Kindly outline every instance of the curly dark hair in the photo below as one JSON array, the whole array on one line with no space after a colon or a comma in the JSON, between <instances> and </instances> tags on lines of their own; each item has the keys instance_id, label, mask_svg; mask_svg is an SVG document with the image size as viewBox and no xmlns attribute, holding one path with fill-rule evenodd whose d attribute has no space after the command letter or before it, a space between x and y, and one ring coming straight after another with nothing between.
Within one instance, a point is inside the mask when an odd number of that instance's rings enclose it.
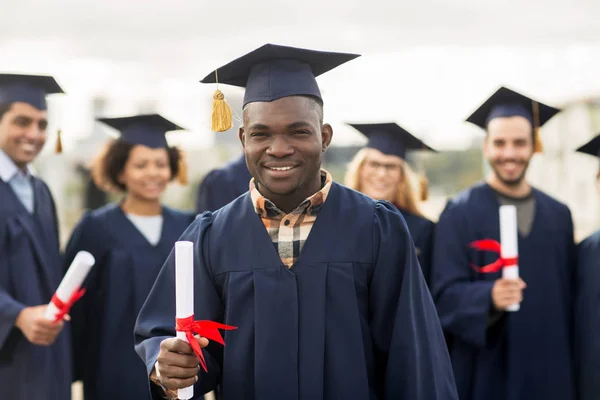
<instances>
[{"instance_id":1,"label":"curly dark hair","mask_svg":"<svg viewBox=\"0 0 600 400\"><path fill-rule=\"evenodd\" d=\"M126 191L126 187L118 180L129 158L131 151L136 145L120 139L109 142L92 163L91 173L95 184L100 188L106 191L117 191L122 192ZM181 151L176 147L168 147L167 149L171 174L171 181L179 174L180 162L182 156Z\"/></svg>"}]
</instances>

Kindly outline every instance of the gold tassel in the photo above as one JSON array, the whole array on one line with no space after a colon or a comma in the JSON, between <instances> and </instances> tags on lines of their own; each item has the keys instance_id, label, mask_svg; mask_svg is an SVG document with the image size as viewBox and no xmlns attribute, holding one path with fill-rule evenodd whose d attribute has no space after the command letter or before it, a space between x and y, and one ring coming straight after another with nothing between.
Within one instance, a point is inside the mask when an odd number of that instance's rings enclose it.
<instances>
[{"instance_id":1,"label":"gold tassel","mask_svg":"<svg viewBox=\"0 0 600 400\"><path fill-rule=\"evenodd\" d=\"M188 180L188 172L187 165L183 151L179 150L180 158L179 156L178 168L178 172L177 176L178 182L182 185L186 185L189 183Z\"/></svg>"},{"instance_id":2,"label":"gold tassel","mask_svg":"<svg viewBox=\"0 0 600 400\"><path fill-rule=\"evenodd\" d=\"M59 129L57 133L57 139L55 145L55 153L59 154L63 152L63 149L61 135L61 130Z\"/></svg>"},{"instance_id":3,"label":"gold tassel","mask_svg":"<svg viewBox=\"0 0 600 400\"><path fill-rule=\"evenodd\" d=\"M425 177L427 176L422 175L420 179L421 202L422 201L426 201L428 198L428 179Z\"/></svg>"},{"instance_id":4,"label":"gold tassel","mask_svg":"<svg viewBox=\"0 0 600 400\"><path fill-rule=\"evenodd\" d=\"M215 72L217 88L213 96L212 121L211 129L216 132L223 132L229 130L233 126L232 121L232 113L231 109L226 101L225 101L223 93L218 89L218 73L216 70Z\"/></svg>"},{"instance_id":5,"label":"gold tassel","mask_svg":"<svg viewBox=\"0 0 600 400\"><path fill-rule=\"evenodd\" d=\"M540 131L539 107L539 105L537 102L533 101L533 110L534 124L533 131L534 149L534 153L543 153L543 147L539 131Z\"/></svg>"}]
</instances>

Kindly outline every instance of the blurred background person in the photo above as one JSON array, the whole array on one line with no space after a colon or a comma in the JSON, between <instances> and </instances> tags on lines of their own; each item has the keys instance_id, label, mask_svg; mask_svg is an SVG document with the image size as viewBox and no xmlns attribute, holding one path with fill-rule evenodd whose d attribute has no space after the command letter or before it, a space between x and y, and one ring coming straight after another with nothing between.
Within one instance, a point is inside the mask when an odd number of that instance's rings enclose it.
<instances>
[{"instance_id":1,"label":"blurred background person","mask_svg":"<svg viewBox=\"0 0 600 400\"><path fill-rule=\"evenodd\" d=\"M52 194L44 181L32 174L31 164L40 153L46 142L48 121L46 95L64 92L52 76L39 76L1 74L0 79L0 375L1 397L8 399L38 399L43 400L70 399L72 370L70 344L70 329L64 329L63 321L48 321L44 316L46 308L62 279L62 266L56 209Z\"/></svg>"},{"instance_id":2,"label":"blurred background person","mask_svg":"<svg viewBox=\"0 0 600 400\"><path fill-rule=\"evenodd\" d=\"M165 132L183 129L159 115L151 114L119 118L100 118L101 122L119 131L121 137L112 141L99 153L92 166L92 174L96 184L103 189L117 191L123 195L121 200L85 214L74 230L66 248L67 266L81 249L90 252L97 261L85 284L87 292L72 311L76 380L83 380L85 400L116 399L136 399L149 398L149 389L145 366L134 350L133 331L137 315L149 292L160 269L173 247L175 242L194 219L194 213L178 211L161 204L161 196L169 182L176 178L185 183L186 166L180 149L167 145Z\"/></svg>"},{"instance_id":3,"label":"blurred background person","mask_svg":"<svg viewBox=\"0 0 600 400\"><path fill-rule=\"evenodd\" d=\"M366 146L357 153L349 164L345 179L345 185L367 195L376 200L386 200L395 205L404 216L415 245L417 254L425 278L429 286L431 256L434 227L434 223L425 217L419 207L420 200L426 200L426 177L419 178L412 169L406 160L406 151L423 150L433 151L433 149L395 123L377 123L375 124L349 124L354 128L364 134L368 139Z\"/></svg>"},{"instance_id":4,"label":"blurred background person","mask_svg":"<svg viewBox=\"0 0 600 400\"><path fill-rule=\"evenodd\" d=\"M600 229L580 243L578 247L577 290L576 317L575 321L576 335L575 343L576 347L577 370L579 374L579 390L580 400L593 400L600 399L600 342L598 334L600 330L600 269ZM600 158L600 134L576 150L579 152ZM596 184L600 192L600 168L596 175Z\"/></svg>"},{"instance_id":5,"label":"blurred background person","mask_svg":"<svg viewBox=\"0 0 600 400\"><path fill-rule=\"evenodd\" d=\"M198 188L196 204L196 212L199 214L205 211L215 211L238 197L248 191L249 184L251 176L246 165L246 161L243 154L220 168L211 170L204 178Z\"/></svg>"}]
</instances>

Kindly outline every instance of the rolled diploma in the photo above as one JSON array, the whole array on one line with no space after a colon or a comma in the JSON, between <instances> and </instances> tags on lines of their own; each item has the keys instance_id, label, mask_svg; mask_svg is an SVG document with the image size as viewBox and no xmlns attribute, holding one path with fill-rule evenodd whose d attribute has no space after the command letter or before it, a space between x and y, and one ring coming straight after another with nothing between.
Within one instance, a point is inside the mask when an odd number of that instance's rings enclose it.
<instances>
[{"instance_id":1,"label":"rolled diploma","mask_svg":"<svg viewBox=\"0 0 600 400\"><path fill-rule=\"evenodd\" d=\"M175 243L175 265L176 313L176 318L186 318L194 315L194 293L193 256L193 243L188 241L179 241ZM178 389L178 398L184 400L192 399L194 392L194 386ZM184 332L177 332L177 338L188 342Z\"/></svg>"},{"instance_id":2,"label":"rolled diploma","mask_svg":"<svg viewBox=\"0 0 600 400\"><path fill-rule=\"evenodd\" d=\"M499 207L500 225L501 256L503 259L516 258L518 257L518 235L516 206L512 205L503 205ZM504 266L502 275L504 279L519 279L519 268L518 264ZM508 306L505 310L512 312L517 311L521 308L519 303Z\"/></svg>"},{"instance_id":3,"label":"rolled diploma","mask_svg":"<svg viewBox=\"0 0 600 400\"><path fill-rule=\"evenodd\" d=\"M75 291L79 289L95 262L94 257L89 252L83 251L79 251L76 255L67 272L61 282L56 292L56 296L64 303L68 302ZM57 314L60 310L50 301L44 315L47 320L54 320Z\"/></svg>"}]
</instances>

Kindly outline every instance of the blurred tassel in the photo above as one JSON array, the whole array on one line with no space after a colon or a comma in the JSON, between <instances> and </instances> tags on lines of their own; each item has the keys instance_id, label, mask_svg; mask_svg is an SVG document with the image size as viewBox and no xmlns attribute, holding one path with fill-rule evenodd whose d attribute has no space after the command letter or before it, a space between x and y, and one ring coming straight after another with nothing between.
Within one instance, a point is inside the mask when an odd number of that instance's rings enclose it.
<instances>
[{"instance_id":1,"label":"blurred tassel","mask_svg":"<svg viewBox=\"0 0 600 400\"><path fill-rule=\"evenodd\" d=\"M60 129L59 129L57 133L57 139L55 145L55 153L59 154L63 152L62 140L61 137L62 133Z\"/></svg>"},{"instance_id":2,"label":"blurred tassel","mask_svg":"<svg viewBox=\"0 0 600 400\"><path fill-rule=\"evenodd\" d=\"M533 130L534 136L533 134L534 146L534 153L543 153L543 147L540 136L540 127L539 108L539 104L533 100L533 111L534 125Z\"/></svg>"},{"instance_id":3,"label":"blurred tassel","mask_svg":"<svg viewBox=\"0 0 600 400\"><path fill-rule=\"evenodd\" d=\"M420 187L421 201L426 201L428 198L428 179L423 174L420 179Z\"/></svg>"},{"instance_id":4,"label":"blurred tassel","mask_svg":"<svg viewBox=\"0 0 600 400\"><path fill-rule=\"evenodd\" d=\"M179 183L183 185L187 185L189 183L188 180L188 170L187 165L183 151L179 150L180 155L178 165L178 171L177 178Z\"/></svg>"}]
</instances>

